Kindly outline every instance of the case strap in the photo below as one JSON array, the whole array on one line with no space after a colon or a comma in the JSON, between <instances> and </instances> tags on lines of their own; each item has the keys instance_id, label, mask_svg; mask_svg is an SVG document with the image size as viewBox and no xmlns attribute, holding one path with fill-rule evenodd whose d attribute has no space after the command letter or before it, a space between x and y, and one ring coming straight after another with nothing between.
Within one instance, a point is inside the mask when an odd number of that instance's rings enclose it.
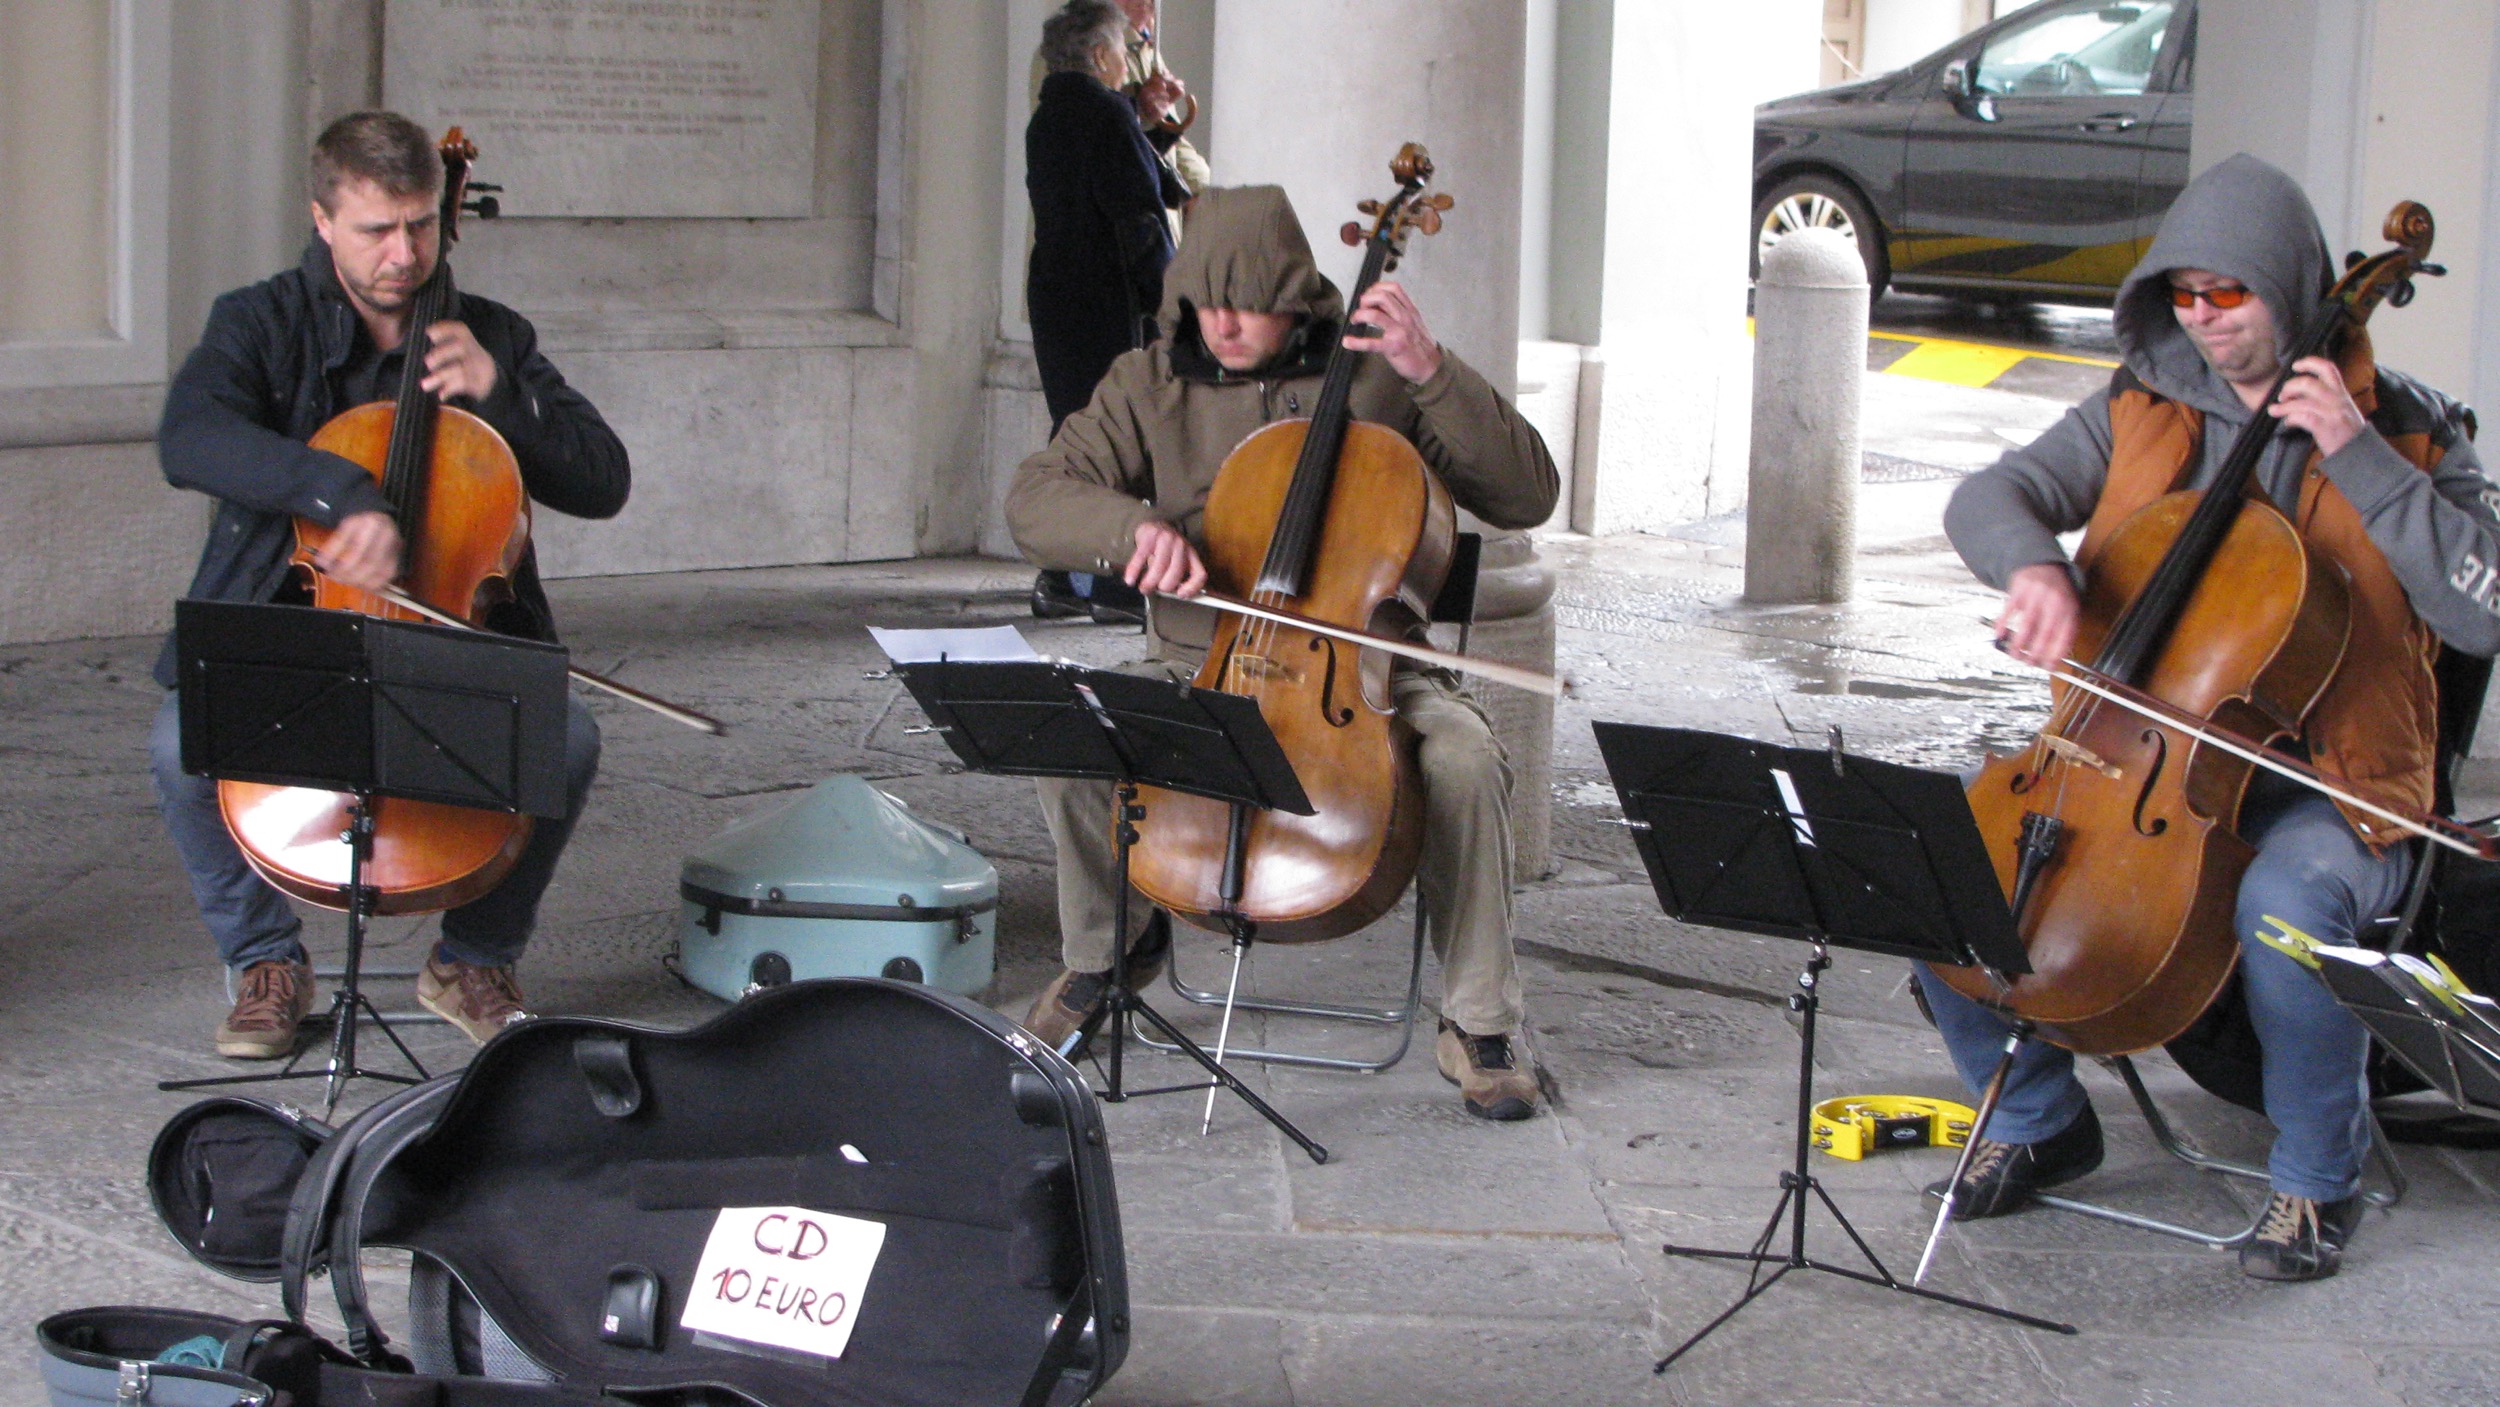
<instances>
[{"instance_id":1,"label":"case strap","mask_svg":"<svg viewBox=\"0 0 2500 1407\"><path fill-rule=\"evenodd\" d=\"M1064 1309L1021 1401L1020 1407L1046 1407L1065 1370L1073 1360L1084 1331L1091 1323L1093 1316L1093 1281L1090 1275L1080 1279L1075 1292Z\"/></svg>"},{"instance_id":2,"label":"case strap","mask_svg":"<svg viewBox=\"0 0 2500 1407\"><path fill-rule=\"evenodd\" d=\"M573 1043L574 1060L589 1088L592 1103L599 1113L614 1120L629 1117L641 1108L645 1094L635 1070L630 1040L621 1034L595 1033L579 1036Z\"/></svg>"},{"instance_id":3,"label":"case strap","mask_svg":"<svg viewBox=\"0 0 2500 1407\"><path fill-rule=\"evenodd\" d=\"M292 1191L281 1244L279 1277L283 1312L290 1321L303 1322L307 1310L307 1280L320 1266L328 1235L328 1220L338 1184L348 1168L354 1150L378 1121L426 1086L393 1093L355 1116L311 1154Z\"/></svg>"},{"instance_id":4,"label":"case strap","mask_svg":"<svg viewBox=\"0 0 2500 1407\"><path fill-rule=\"evenodd\" d=\"M366 1215L374 1187L398 1154L431 1130L458 1077L451 1076L432 1099L410 1102L379 1122L360 1140L348 1171L340 1185L330 1227L328 1258L330 1283L347 1331L349 1350L360 1362L399 1372L409 1371L408 1363L388 1351L389 1340L371 1314L360 1260Z\"/></svg>"}]
</instances>

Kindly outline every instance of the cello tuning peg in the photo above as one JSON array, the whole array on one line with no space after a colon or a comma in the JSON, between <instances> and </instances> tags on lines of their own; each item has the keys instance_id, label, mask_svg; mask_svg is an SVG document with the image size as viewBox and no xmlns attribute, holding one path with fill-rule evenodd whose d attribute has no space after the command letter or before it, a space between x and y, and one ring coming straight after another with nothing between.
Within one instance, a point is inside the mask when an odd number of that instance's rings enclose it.
<instances>
[{"instance_id":1,"label":"cello tuning peg","mask_svg":"<svg viewBox=\"0 0 2500 1407\"><path fill-rule=\"evenodd\" d=\"M1416 223L1423 233L1428 236L1435 235L1440 231L1443 223L1438 209L1427 209L1421 214Z\"/></svg>"},{"instance_id":2,"label":"cello tuning peg","mask_svg":"<svg viewBox=\"0 0 2500 1407\"><path fill-rule=\"evenodd\" d=\"M471 181L466 184L466 190L473 193L501 193L505 188L498 184Z\"/></svg>"},{"instance_id":3,"label":"cello tuning peg","mask_svg":"<svg viewBox=\"0 0 2500 1407\"><path fill-rule=\"evenodd\" d=\"M500 218L500 204L498 199L490 194L470 201L463 202L461 209L481 219L488 220Z\"/></svg>"},{"instance_id":4,"label":"cello tuning peg","mask_svg":"<svg viewBox=\"0 0 2500 1407\"><path fill-rule=\"evenodd\" d=\"M1382 203L1376 199L1366 199L1359 202L1357 206L1358 212L1365 215L1378 216L1383 208Z\"/></svg>"},{"instance_id":5,"label":"cello tuning peg","mask_svg":"<svg viewBox=\"0 0 2500 1407\"><path fill-rule=\"evenodd\" d=\"M1454 204L1454 198L1449 194L1435 192L1427 202L1436 211L1446 211L1452 208Z\"/></svg>"},{"instance_id":6,"label":"cello tuning peg","mask_svg":"<svg viewBox=\"0 0 2500 1407\"><path fill-rule=\"evenodd\" d=\"M2414 270L2418 274L2439 277L2444 277L2449 272L2443 264L2431 263L2422 263Z\"/></svg>"},{"instance_id":7,"label":"cello tuning peg","mask_svg":"<svg viewBox=\"0 0 2500 1407\"><path fill-rule=\"evenodd\" d=\"M2353 268L2366 261L2367 255L2360 249L2349 250L2344 260L2344 267L2348 270Z\"/></svg>"},{"instance_id":8,"label":"cello tuning peg","mask_svg":"<svg viewBox=\"0 0 2500 1407\"><path fill-rule=\"evenodd\" d=\"M1349 221L1343 224L1339 232L1342 241L1348 246L1358 246L1364 242L1364 232L1359 222Z\"/></svg>"}]
</instances>

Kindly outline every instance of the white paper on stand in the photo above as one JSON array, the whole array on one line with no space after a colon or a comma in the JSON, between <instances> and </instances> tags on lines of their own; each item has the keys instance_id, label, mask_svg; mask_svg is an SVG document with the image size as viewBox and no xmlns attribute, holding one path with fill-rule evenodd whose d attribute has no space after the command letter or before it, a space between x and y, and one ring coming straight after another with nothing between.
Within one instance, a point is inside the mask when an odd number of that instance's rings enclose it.
<instances>
[{"instance_id":1,"label":"white paper on stand","mask_svg":"<svg viewBox=\"0 0 2500 1407\"><path fill-rule=\"evenodd\" d=\"M869 626L869 633L892 662L899 664L944 660L952 662L1001 662L1034 661L1043 659L1013 626L946 629L903 629Z\"/></svg>"}]
</instances>

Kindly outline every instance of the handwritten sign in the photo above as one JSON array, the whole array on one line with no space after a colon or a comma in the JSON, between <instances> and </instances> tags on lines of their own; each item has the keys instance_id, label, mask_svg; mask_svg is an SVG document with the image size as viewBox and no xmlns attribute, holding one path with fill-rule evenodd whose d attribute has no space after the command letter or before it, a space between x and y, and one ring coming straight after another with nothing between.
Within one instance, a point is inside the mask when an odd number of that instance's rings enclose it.
<instances>
[{"instance_id":1,"label":"handwritten sign","mask_svg":"<svg viewBox=\"0 0 2500 1407\"><path fill-rule=\"evenodd\" d=\"M793 1207L722 1208L708 1238L679 1323L688 1329L834 1359L844 1353L886 1234L883 1223Z\"/></svg>"}]
</instances>

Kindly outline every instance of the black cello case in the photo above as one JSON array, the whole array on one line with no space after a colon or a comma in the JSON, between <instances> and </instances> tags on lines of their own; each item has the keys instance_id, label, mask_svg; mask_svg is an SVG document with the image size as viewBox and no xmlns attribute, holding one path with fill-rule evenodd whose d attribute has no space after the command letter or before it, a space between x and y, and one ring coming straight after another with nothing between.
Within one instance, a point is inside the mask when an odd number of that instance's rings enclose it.
<instances>
[{"instance_id":1,"label":"black cello case","mask_svg":"<svg viewBox=\"0 0 2500 1407\"><path fill-rule=\"evenodd\" d=\"M880 979L829 979L765 989L696 1030L674 1032L597 1019L543 1018L512 1027L482 1048L466 1071L391 1095L318 1144L296 1179L278 1258L287 1319L304 1321L310 1276L326 1267L357 1368L330 1368L323 1382L406 1374L444 1384L443 1402L466 1401L456 1385L481 1379L547 1384L549 1402L591 1390L663 1404L1064 1407L1093 1395L1123 1361L1129 1328L1122 1244L1107 1146L1094 1097L1073 1068L1004 1017L939 990ZM706 1244L724 1208L795 1208L882 1223L885 1237L839 1358L689 1331L681 1324ZM392 1345L371 1314L359 1252L384 1246L412 1252L409 1343ZM188 1247L196 1231L167 1221Z\"/></svg>"}]
</instances>

